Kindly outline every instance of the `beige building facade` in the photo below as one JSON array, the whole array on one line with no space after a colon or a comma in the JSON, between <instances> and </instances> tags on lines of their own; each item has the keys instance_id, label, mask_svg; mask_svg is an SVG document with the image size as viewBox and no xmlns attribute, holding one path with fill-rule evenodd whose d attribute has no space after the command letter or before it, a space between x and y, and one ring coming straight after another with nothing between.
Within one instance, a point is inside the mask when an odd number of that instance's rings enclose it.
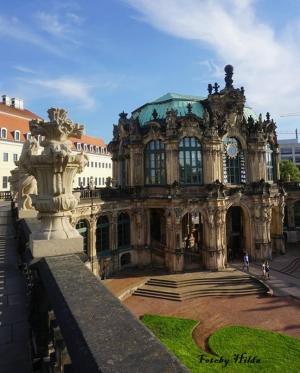
<instances>
[{"instance_id":1,"label":"beige building facade","mask_svg":"<svg viewBox=\"0 0 300 373\"><path fill-rule=\"evenodd\" d=\"M283 225L285 202L285 192L279 180L279 150L275 124L268 112L264 119L245 105L246 100L243 87L233 88L233 68L229 64L225 69L225 87L221 91L217 83L208 86L208 94L206 98L169 93L135 110L130 117L122 111L118 124L114 126L113 138L109 146L113 163L113 183L99 193L82 194L81 201L73 215L73 223L84 237L85 249L89 257L93 271L108 274L130 266L147 266L162 267L173 273L193 269L219 270L225 267L233 258L241 259L246 251L253 260L262 260L284 252Z\"/></svg>"}]
</instances>

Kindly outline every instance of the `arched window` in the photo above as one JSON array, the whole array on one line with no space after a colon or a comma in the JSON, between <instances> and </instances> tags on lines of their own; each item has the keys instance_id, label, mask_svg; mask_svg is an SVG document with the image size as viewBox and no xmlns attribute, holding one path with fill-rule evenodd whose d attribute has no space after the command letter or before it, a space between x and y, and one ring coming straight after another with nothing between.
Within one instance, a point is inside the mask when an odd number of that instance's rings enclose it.
<instances>
[{"instance_id":1,"label":"arched window","mask_svg":"<svg viewBox=\"0 0 300 373\"><path fill-rule=\"evenodd\" d=\"M107 216L100 216L97 221L96 232L96 249L97 253L103 252L109 250L109 220Z\"/></svg>"},{"instance_id":2,"label":"arched window","mask_svg":"<svg viewBox=\"0 0 300 373\"><path fill-rule=\"evenodd\" d=\"M239 184L242 182L246 182L245 161L244 154L238 141L238 140L232 137L225 137L223 141L224 145L223 161L224 175L224 182L232 184Z\"/></svg>"},{"instance_id":3,"label":"arched window","mask_svg":"<svg viewBox=\"0 0 300 373\"><path fill-rule=\"evenodd\" d=\"M86 254L88 254L88 224L86 220L79 220L77 224L76 223L76 228L80 234L83 238L83 249Z\"/></svg>"},{"instance_id":4,"label":"arched window","mask_svg":"<svg viewBox=\"0 0 300 373\"><path fill-rule=\"evenodd\" d=\"M300 201L299 201L294 204L294 215L295 229L299 230L300 228Z\"/></svg>"},{"instance_id":5,"label":"arched window","mask_svg":"<svg viewBox=\"0 0 300 373\"><path fill-rule=\"evenodd\" d=\"M197 138L193 137L185 137L180 141L179 148L179 156L180 178L180 183L185 184L203 184L203 179L202 172L203 174L202 157L202 150L201 145Z\"/></svg>"},{"instance_id":6,"label":"arched window","mask_svg":"<svg viewBox=\"0 0 300 373\"><path fill-rule=\"evenodd\" d=\"M6 139L7 137L7 129L6 128L2 128L1 131L1 138Z\"/></svg>"},{"instance_id":7,"label":"arched window","mask_svg":"<svg viewBox=\"0 0 300 373\"><path fill-rule=\"evenodd\" d=\"M165 184L166 179L165 174L165 146L161 140L152 140L146 145L145 150L144 156L145 162L145 184Z\"/></svg>"},{"instance_id":8,"label":"arched window","mask_svg":"<svg viewBox=\"0 0 300 373\"><path fill-rule=\"evenodd\" d=\"M20 131L16 130L14 132L14 138L16 141L20 141Z\"/></svg>"},{"instance_id":9,"label":"arched window","mask_svg":"<svg viewBox=\"0 0 300 373\"><path fill-rule=\"evenodd\" d=\"M126 213L121 213L118 217L118 248L125 248L129 246L130 246L130 219L128 214Z\"/></svg>"},{"instance_id":10,"label":"arched window","mask_svg":"<svg viewBox=\"0 0 300 373\"><path fill-rule=\"evenodd\" d=\"M268 143L266 146L266 181L271 181L271 183L274 179L274 164L273 149L272 145Z\"/></svg>"}]
</instances>

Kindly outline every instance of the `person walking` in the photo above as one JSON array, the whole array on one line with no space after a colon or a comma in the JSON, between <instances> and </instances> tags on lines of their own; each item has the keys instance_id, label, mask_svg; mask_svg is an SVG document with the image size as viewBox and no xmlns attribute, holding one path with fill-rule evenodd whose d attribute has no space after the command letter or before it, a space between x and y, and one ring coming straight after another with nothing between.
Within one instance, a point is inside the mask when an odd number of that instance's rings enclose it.
<instances>
[{"instance_id":1,"label":"person walking","mask_svg":"<svg viewBox=\"0 0 300 373\"><path fill-rule=\"evenodd\" d=\"M247 270L245 271L249 272L249 257L247 252L245 252L243 260L243 270Z\"/></svg>"},{"instance_id":2,"label":"person walking","mask_svg":"<svg viewBox=\"0 0 300 373\"><path fill-rule=\"evenodd\" d=\"M268 261L266 261L265 268L266 274L266 278L269 279L270 279L270 267Z\"/></svg>"}]
</instances>

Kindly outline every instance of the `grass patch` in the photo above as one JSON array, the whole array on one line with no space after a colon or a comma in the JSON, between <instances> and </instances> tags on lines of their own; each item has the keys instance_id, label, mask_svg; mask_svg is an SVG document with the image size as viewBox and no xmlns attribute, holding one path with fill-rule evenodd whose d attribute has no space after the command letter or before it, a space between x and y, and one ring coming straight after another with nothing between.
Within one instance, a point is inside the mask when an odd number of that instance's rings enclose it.
<instances>
[{"instance_id":1,"label":"grass patch","mask_svg":"<svg viewBox=\"0 0 300 373\"><path fill-rule=\"evenodd\" d=\"M142 318L143 323L155 334L168 349L172 351L187 368L193 373L226 371L232 373L236 372L240 373L253 372L267 373L271 372L292 373L300 372L300 342L298 339L277 333L259 329L238 326L226 327L220 329L213 334L209 340L209 345L211 350L215 355L208 354L199 349L192 337L192 332L198 321L177 318L152 315L144 315ZM203 359L219 359L221 358L229 360L225 368L225 363L215 362L200 362L200 355L203 355ZM246 360L250 357L256 357L257 363L249 363L239 362L242 353ZM235 362L235 354L240 355Z\"/></svg>"}]
</instances>

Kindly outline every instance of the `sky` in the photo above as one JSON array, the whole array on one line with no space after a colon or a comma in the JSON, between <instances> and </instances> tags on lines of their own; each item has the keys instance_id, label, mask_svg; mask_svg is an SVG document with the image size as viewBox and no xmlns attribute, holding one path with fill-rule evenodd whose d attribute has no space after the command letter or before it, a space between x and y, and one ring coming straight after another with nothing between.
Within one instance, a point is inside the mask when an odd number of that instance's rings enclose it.
<instances>
[{"instance_id":1,"label":"sky","mask_svg":"<svg viewBox=\"0 0 300 373\"><path fill-rule=\"evenodd\" d=\"M48 107L61 107L67 109L71 120L85 125L87 134L103 138L107 142L111 141L113 124L117 123L119 113L123 111L130 113L136 108L169 92L203 96L207 95L207 85L216 81L224 87L224 66L231 63L234 67L234 87L244 86L247 103L256 112L265 114L268 110L277 123L279 138L293 138L300 119L300 0L90 0L15 0L3 1L0 14L0 66L1 72L0 93L25 99L25 107L45 118ZM299 112L299 116L280 116Z\"/></svg>"}]
</instances>

